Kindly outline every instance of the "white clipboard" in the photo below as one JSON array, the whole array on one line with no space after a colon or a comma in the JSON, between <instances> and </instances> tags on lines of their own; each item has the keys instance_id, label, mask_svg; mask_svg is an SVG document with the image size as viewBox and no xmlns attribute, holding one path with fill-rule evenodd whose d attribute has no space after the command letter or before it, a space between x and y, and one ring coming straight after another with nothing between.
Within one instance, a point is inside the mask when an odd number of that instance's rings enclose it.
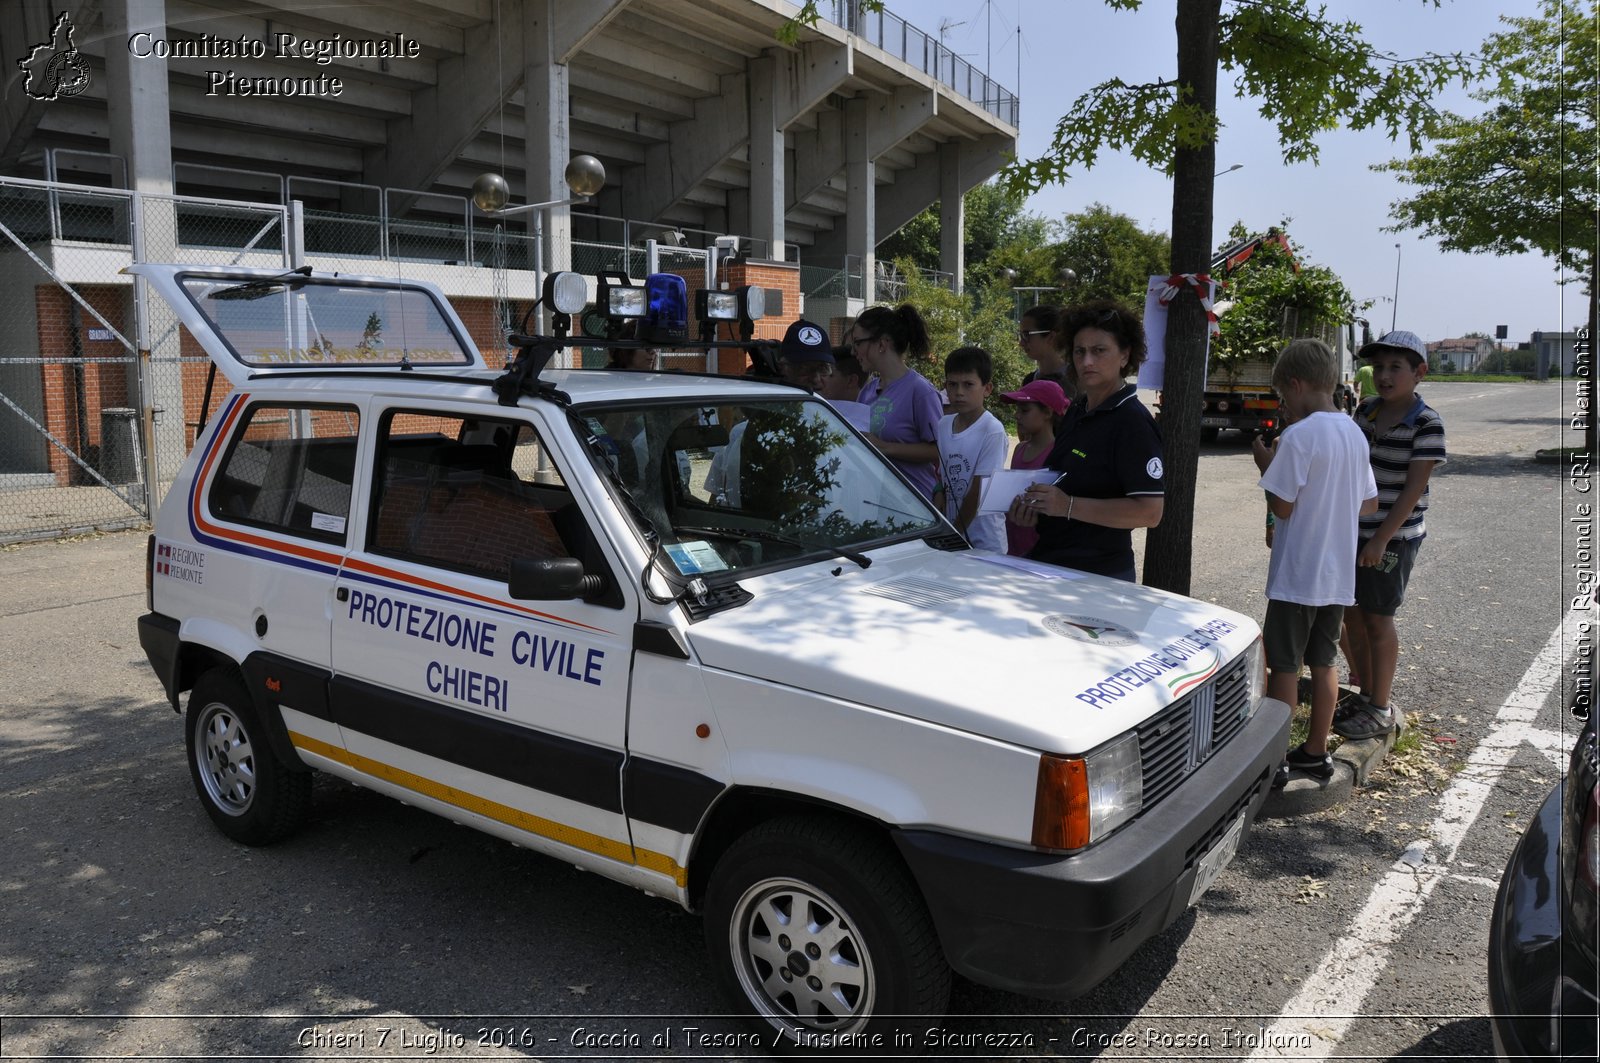
<instances>
[{"instance_id":1,"label":"white clipboard","mask_svg":"<svg viewBox=\"0 0 1600 1063\"><path fill-rule=\"evenodd\" d=\"M1062 476L1060 472L1048 469L1027 470L1011 469L1001 469L984 478L979 503L978 514L1006 513L1015 498L1034 483L1052 483Z\"/></svg>"}]
</instances>

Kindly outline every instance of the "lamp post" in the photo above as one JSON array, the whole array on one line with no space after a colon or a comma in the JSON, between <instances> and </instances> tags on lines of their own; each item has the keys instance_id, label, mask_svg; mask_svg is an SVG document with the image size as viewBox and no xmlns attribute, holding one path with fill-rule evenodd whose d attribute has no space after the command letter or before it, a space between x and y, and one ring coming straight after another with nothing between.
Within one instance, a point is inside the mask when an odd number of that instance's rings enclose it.
<instances>
[{"instance_id":1,"label":"lamp post","mask_svg":"<svg viewBox=\"0 0 1600 1063\"><path fill-rule=\"evenodd\" d=\"M1401 243L1396 242L1394 246L1397 252L1395 285L1392 310L1391 332L1395 330L1397 321L1398 294L1400 279L1401 257Z\"/></svg>"},{"instance_id":2,"label":"lamp post","mask_svg":"<svg viewBox=\"0 0 1600 1063\"><path fill-rule=\"evenodd\" d=\"M574 195L563 199L509 206L509 184L501 174L492 172L481 173L473 182L471 200L481 210L497 219L534 210L532 267L535 292L542 290L543 240L543 225L544 211L549 208L567 206L588 201L604 187L605 171L603 164L593 156L585 154L572 157L564 171L564 180Z\"/></svg>"},{"instance_id":3,"label":"lamp post","mask_svg":"<svg viewBox=\"0 0 1600 1063\"><path fill-rule=\"evenodd\" d=\"M1227 168L1214 174L1214 178L1242 169L1244 164L1240 163L1236 163Z\"/></svg>"}]
</instances>

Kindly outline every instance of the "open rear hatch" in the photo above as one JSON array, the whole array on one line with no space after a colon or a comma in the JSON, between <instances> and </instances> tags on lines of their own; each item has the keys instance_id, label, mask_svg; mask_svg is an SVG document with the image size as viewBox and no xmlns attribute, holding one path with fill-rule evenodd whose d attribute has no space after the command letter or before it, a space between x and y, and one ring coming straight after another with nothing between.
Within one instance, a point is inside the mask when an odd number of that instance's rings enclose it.
<instances>
[{"instance_id":1,"label":"open rear hatch","mask_svg":"<svg viewBox=\"0 0 1600 1063\"><path fill-rule=\"evenodd\" d=\"M391 369L456 374L489 368L452 307L435 286L423 282L310 271L140 263L126 268L125 272L144 278L168 303L231 384L237 387L251 378L290 372Z\"/></svg>"}]
</instances>

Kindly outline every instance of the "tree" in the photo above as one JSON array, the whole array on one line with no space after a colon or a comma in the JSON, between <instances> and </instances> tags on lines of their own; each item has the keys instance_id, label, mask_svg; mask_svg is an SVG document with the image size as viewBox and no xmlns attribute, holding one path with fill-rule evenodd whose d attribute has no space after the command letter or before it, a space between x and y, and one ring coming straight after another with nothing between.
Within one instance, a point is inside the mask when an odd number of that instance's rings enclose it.
<instances>
[{"instance_id":1,"label":"tree","mask_svg":"<svg viewBox=\"0 0 1600 1063\"><path fill-rule=\"evenodd\" d=\"M1352 319L1358 308L1347 288L1332 270L1308 261L1298 247L1294 258L1275 242L1263 242L1252 255L1226 278L1222 299L1229 305L1220 316L1220 333L1212 346L1212 368L1216 369L1246 361L1272 359L1290 337L1311 336L1331 343L1337 339L1332 332ZM1235 224L1224 247L1231 246L1252 234L1240 223Z\"/></svg>"},{"instance_id":2,"label":"tree","mask_svg":"<svg viewBox=\"0 0 1600 1063\"><path fill-rule=\"evenodd\" d=\"M1071 268L1078 276L1070 296L1075 300L1110 298L1124 302L1137 310L1142 308L1149 276L1167 271L1170 260L1170 240L1165 233L1142 230L1134 219L1100 203L1094 203L1081 212L1067 215L1062 222L1062 240L1055 246L1057 267Z\"/></svg>"},{"instance_id":3,"label":"tree","mask_svg":"<svg viewBox=\"0 0 1600 1063\"><path fill-rule=\"evenodd\" d=\"M1171 272L1205 274L1210 258L1215 147L1219 129L1215 104L1219 68L1233 73L1235 95L1258 100L1260 113L1275 123L1286 162L1316 160L1318 133L1344 125L1356 129L1380 127L1419 146L1433 116L1428 97L1452 80L1469 81L1473 68L1460 54L1406 57L1371 46L1357 23L1334 21L1298 0L1176 0L1176 75L1133 84L1116 77L1080 96L1058 122L1050 149L1042 157L1012 164L1004 182L1024 193L1068 178L1075 167L1092 168L1102 150L1123 150L1174 177ZM1202 370L1208 322L1197 296L1187 286L1169 307L1163 416L1167 493L1164 519L1146 538L1145 583L1185 593L1190 587L1195 479L1198 471ZM807 0L792 29L816 20L816 0ZM1104 0L1115 9L1136 9L1143 0ZM882 9L882 0L858 0L863 6Z\"/></svg>"},{"instance_id":4,"label":"tree","mask_svg":"<svg viewBox=\"0 0 1600 1063\"><path fill-rule=\"evenodd\" d=\"M1047 243L1049 228L1046 219L1023 210L1024 195L991 182L974 187L963 196L965 226L964 255L969 283L981 287L1000 268L1014 264L1009 260L1018 256L1012 250L1037 247ZM879 243L876 256L885 261L908 260L922 270L941 271L939 207L935 205L925 209L899 230Z\"/></svg>"},{"instance_id":5,"label":"tree","mask_svg":"<svg viewBox=\"0 0 1600 1063\"><path fill-rule=\"evenodd\" d=\"M1600 12L1593 1L1545 0L1541 17L1501 17L1508 30L1491 36L1482 49L1499 74L1496 80L1472 95L1489 108L1473 118L1446 112L1430 132L1431 151L1378 166L1418 191L1391 205L1396 230L1411 228L1438 239L1444 249L1501 255L1536 251L1589 284L1588 347L1579 353L1587 380L1594 380L1593 342L1597 321L1597 213L1600 201L1594 177L1600 146L1596 120L1595 71L1600 68ZM1595 417L1586 422L1586 448L1595 454Z\"/></svg>"}]
</instances>

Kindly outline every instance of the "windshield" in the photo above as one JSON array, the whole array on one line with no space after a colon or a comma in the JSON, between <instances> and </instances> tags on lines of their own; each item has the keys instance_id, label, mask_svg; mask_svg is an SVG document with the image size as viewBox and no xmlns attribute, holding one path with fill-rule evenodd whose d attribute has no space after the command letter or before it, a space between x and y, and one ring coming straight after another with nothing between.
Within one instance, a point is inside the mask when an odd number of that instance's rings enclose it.
<instances>
[{"instance_id":1,"label":"windshield","mask_svg":"<svg viewBox=\"0 0 1600 1063\"><path fill-rule=\"evenodd\" d=\"M346 365L363 368L409 365L474 365L475 359L428 291L412 287L382 287L321 281L293 275L237 281L185 275L181 285L214 331L242 364L250 368Z\"/></svg>"},{"instance_id":2,"label":"windshield","mask_svg":"<svg viewBox=\"0 0 1600 1063\"><path fill-rule=\"evenodd\" d=\"M798 398L733 404L612 407L583 413L612 468L662 538L664 554L682 575L711 575L833 555L844 556L881 540L922 534L943 527L931 505L899 478L895 471L821 399Z\"/></svg>"}]
</instances>

